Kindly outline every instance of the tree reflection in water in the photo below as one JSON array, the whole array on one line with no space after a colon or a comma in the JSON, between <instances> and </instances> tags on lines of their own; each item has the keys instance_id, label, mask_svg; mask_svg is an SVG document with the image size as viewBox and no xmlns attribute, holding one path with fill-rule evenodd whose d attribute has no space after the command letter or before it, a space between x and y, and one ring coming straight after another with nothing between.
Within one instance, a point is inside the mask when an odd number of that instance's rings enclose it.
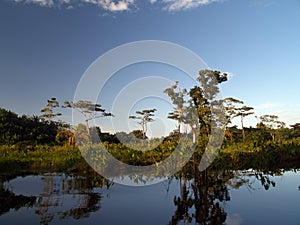
<instances>
[{"instance_id":1,"label":"tree reflection in water","mask_svg":"<svg viewBox=\"0 0 300 225\"><path fill-rule=\"evenodd\" d=\"M169 224L172 225L178 224L180 221L184 221L184 225L185 224L191 223L193 219L199 224L216 224L214 225L223 224L226 220L226 213L222 207L220 206L220 202L231 200L229 194L225 181L227 181L232 177L232 173L223 171L222 173L205 171L203 172L198 172L193 178L189 180L185 177L180 178L180 196L174 196L174 203L177 208Z\"/></svg>"},{"instance_id":2,"label":"tree reflection in water","mask_svg":"<svg viewBox=\"0 0 300 225\"><path fill-rule=\"evenodd\" d=\"M194 174L182 172L178 178L180 181L180 196L174 196L174 204L177 208L168 224L171 225L176 225L180 223L187 224L193 223L197 224L214 225L220 225L225 224L227 214L222 207L223 203L230 200L229 191L230 187L236 189L246 184L251 189L255 189L251 186L257 181L266 191L271 187L269 186L275 187L275 183L271 178L274 174L274 172L262 172L253 170L237 171L230 170L216 171L208 170L200 172L195 168ZM255 179L252 181L248 180L251 176ZM279 175L283 172L277 172L276 175Z\"/></svg>"},{"instance_id":3,"label":"tree reflection in water","mask_svg":"<svg viewBox=\"0 0 300 225\"><path fill-rule=\"evenodd\" d=\"M57 216L61 220L71 217L71 218L78 219L86 217L89 217L90 213L99 210L100 208L101 193L95 191L94 187L110 187L112 184L102 177L96 175L92 177L74 176L68 176L64 174L46 174L40 177L44 184L43 192L38 196L31 196L17 195L3 185L5 182L0 182L1 186L0 193L0 215L5 213L12 209L17 210L22 207L32 208L36 208L35 213L40 216L40 224L47 225ZM65 207L71 203L71 209Z\"/></svg>"},{"instance_id":4,"label":"tree reflection in water","mask_svg":"<svg viewBox=\"0 0 300 225\"><path fill-rule=\"evenodd\" d=\"M173 203L176 208L168 223L169 225L182 224L203 224L220 225L226 223L227 215L223 207L225 202L230 201L230 189L237 189L244 185L254 191L254 183L257 183L266 190L275 187L275 183L272 179L272 175L280 175L285 171L269 172L262 172L255 170L225 170L219 171L210 169L200 172L195 165L189 164L179 173L170 179L170 185L176 179L179 181L180 191L173 199ZM90 217L91 213L100 210L100 203L102 198L101 191L104 188L110 188L112 183L100 176L74 176L62 174L46 174L38 176L43 188L42 192L34 194L34 196L27 196L14 193L9 187L10 180L14 179L14 177L0 179L0 215L8 212L12 209L17 210L23 207L28 208L33 208L36 215L40 216L40 224L54 224L56 220L62 220L72 218L78 220L82 218ZM137 177L131 176L132 181L141 182Z\"/></svg>"},{"instance_id":5,"label":"tree reflection in water","mask_svg":"<svg viewBox=\"0 0 300 225\"><path fill-rule=\"evenodd\" d=\"M0 216L10 211L11 209L16 210L17 210L23 207L33 207L36 201L36 197L35 196L31 196L17 195L12 192L6 188L4 188L2 184L2 180L0 180Z\"/></svg>"}]
</instances>

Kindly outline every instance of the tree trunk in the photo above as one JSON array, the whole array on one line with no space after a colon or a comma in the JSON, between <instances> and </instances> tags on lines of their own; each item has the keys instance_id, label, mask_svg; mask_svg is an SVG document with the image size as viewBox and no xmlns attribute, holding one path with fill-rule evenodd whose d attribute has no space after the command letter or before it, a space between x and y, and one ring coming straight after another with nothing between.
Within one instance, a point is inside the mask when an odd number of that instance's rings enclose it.
<instances>
[{"instance_id":1,"label":"tree trunk","mask_svg":"<svg viewBox=\"0 0 300 225\"><path fill-rule=\"evenodd\" d=\"M272 140L274 141L275 139L275 134L273 133L271 133Z\"/></svg>"},{"instance_id":2,"label":"tree trunk","mask_svg":"<svg viewBox=\"0 0 300 225\"><path fill-rule=\"evenodd\" d=\"M88 121L89 120L85 120L86 124L85 123L86 127L88 133L89 139L90 137L90 133Z\"/></svg>"},{"instance_id":3,"label":"tree trunk","mask_svg":"<svg viewBox=\"0 0 300 225\"><path fill-rule=\"evenodd\" d=\"M194 128L192 128L193 139L193 143L196 143L196 129Z\"/></svg>"},{"instance_id":4,"label":"tree trunk","mask_svg":"<svg viewBox=\"0 0 300 225\"><path fill-rule=\"evenodd\" d=\"M144 123L143 122L142 126L143 140L147 139L146 138L146 131L147 127L146 129L146 124Z\"/></svg>"},{"instance_id":5,"label":"tree trunk","mask_svg":"<svg viewBox=\"0 0 300 225\"><path fill-rule=\"evenodd\" d=\"M241 121L242 131L243 141L245 138L245 134L243 121L243 117L241 117Z\"/></svg>"}]
</instances>

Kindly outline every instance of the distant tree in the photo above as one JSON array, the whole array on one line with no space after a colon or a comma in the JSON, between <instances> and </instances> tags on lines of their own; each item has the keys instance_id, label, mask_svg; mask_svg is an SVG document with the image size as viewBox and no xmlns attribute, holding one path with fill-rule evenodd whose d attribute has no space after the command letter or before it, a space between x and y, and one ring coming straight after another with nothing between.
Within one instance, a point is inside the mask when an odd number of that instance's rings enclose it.
<instances>
[{"instance_id":1,"label":"distant tree","mask_svg":"<svg viewBox=\"0 0 300 225\"><path fill-rule=\"evenodd\" d=\"M59 103L55 97L53 97L47 100L47 104L45 108L41 109L42 114L41 117L47 119L48 121L52 121L55 117L63 115L60 113L54 113L54 108L58 108L59 107Z\"/></svg>"},{"instance_id":2,"label":"distant tree","mask_svg":"<svg viewBox=\"0 0 300 225\"><path fill-rule=\"evenodd\" d=\"M19 145L24 144L28 145L45 144L53 144L55 141L55 137L57 133L61 126L60 122L46 121L37 116L28 116L24 115L19 117L17 114L7 110L0 108L0 144L6 144L10 145L17 144Z\"/></svg>"},{"instance_id":3,"label":"distant tree","mask_svg":"<svg viewBox=\"0 0 300 225\"><path fill-rule=\"evenodd\" d=\"M101 127L95 126L97 127L90 127L91 138L91 142L94 143L106 142L113 143L120 143L116 135L111 134L107 132L102 132L100 128Z\"/></svg>"},{"instance_id":4,"label":"distant tree","mask_svg":"<svg viewBox=\"0 0 300 225\"><path fill-rule=\"evenodd\" d=\"M266 131L270 134L273 140L275 140L276 129L284 128L285 124L284 122L278 120L278 116L274 115L262 115L264 116L260 116L261 123L265 126Z\"/></svg>"},{"instance_id":5,"label":"distant tree","mask_svg":"<svg viewBox=\"0 0 300 225\"><path fill-rule=\"evenodd\" d=\"M129 143L131 139L130 136L130 135L123 131L119 132L116 132L115 137L120 141L118 142L125 143Z\"/></svg>"},{"instance_id":6,"label":"distant tree","mask_svg":"<svg viewBox=\"0 0 300 225\"><path fill-rule=\"evenodd\" d=\"M250 115L254 114L253 109L252 107L244 106L243 106L239 108L234 109L236 110L236 113L234 117L240 117L242 132L243 139L245 139L244 121L244 118Z\"/></svg>"},{"instance_id":7,"label":"distant tree","mask_svg":"<svg viewBox=\"0 0 300 225\"><path fill-rule=\"evenodd\" d=\"M232 141L234 136L228 128L229 124L231 124L233 119L238 115L236 114L240 111L238 109L240 104L243 104L243 101L236 99L232 97L228 97L223 100L223 104L225 108L226 112L225 132L225 138L229 137Z\"/></svg>"},{"instance_id":8,"label":"distant tree","mask_svg":"<svg viewBox=\"0 0 300 225\"><path fill-rule=\"evenodd\" d=\"M102 108L100 104L94 103L90 102L92 101L79 100L78 102L65 101L63 107L66 108L70 108L75 109L83 115L85 122L86 129L88 133L89 137L90 135L89 122L90 120L98 118L103 117L113 116L113 114L106 112L106 110Z\"/></svg>"},{"instance_id":9,"label":"distant tree","mask_svg":"<svg viewBox=\"0 0 300 225\"><path fill-rule=\"evenodd\" d=\"M100 137L102 133L101 129L99 128L101 127L96 126L95 127L91 127L89 128L91 137L90 138L92 143L99 143L101 141Z\"/></svg>"},{"instance_id":10,"label":"distant tree","mask_svg":"<svg viewBox=\"0 0 300 225\"><path fill-rule=\"evenodd\" d=\"M177 143L179 140L178 130L176 129L172 131L171 131L168 136L164 137L163 139L163 143L169 142L170 143Z\"/></svg>"},{"instance_id":11,"label":"distant tree","mask_svg":"<svg viewBox=\"0 0 300 225\"><path fill-rule=\"evenodd\" d=\"M231 123L232 123L232 119L236 116L239 110L238 109L240 104L244 104L243 101L230 97L223 99L223 103L226 110L227 123L225 124L227 125Z\"/></svg>"},{"instance_id":12,"label":"distant tree","mask_svg":"<svg viewBox=\"0 0 300 225\"><path fill-rule=\"evenodd\" d=\"M300 130L300 123L296 123L292 125L289 126L291 127L295 130Z\"/></svg>"},{"instance_id":13,"label":"distant tree","mask_svg":"<svg viewBox=\"0 0 300 225\"><path fill-rule=\"evenodd\" d=\"M147 128L147 124L154 121L154 119L152 118L155 114L153 113L157 111L156 109L147 109L140 111L136 111L137 116L129 116L129 119L132 119L137 120L140 125L142 129L143 139L146 139L146 135L148 127Z\"/></svg>"},{"instance_id":14,"label":"distant tree","mask_svg":"<svg viewBox=\"0 0 300 225\"><path fill-rule=\"evenodd\" d=\"M136 138L140 139L144 139L144 140L148 138L149 137L145 136L144 132L141 130L134 130L128 135L132 135L131 134Z\"/></svg>"},{"instance_id":15,"label":"distant tree","mask_svg":"<svg viewBox=\"0 0 300 225\"><path fill-rule=\"evenodd\" d=\"M292 127L291 136L294 137L300 137L300 123L296 123L292 125L289 126Z\"/></svg>"}]
</instances>

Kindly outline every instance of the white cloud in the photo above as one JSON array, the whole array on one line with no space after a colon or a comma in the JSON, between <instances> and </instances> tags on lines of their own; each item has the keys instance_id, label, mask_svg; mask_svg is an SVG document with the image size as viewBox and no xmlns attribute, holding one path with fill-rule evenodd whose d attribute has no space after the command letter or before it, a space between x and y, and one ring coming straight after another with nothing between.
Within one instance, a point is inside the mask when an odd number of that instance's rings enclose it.
<instances>
[{"instance_id":1,"label":"white cloud","mask_svg":"<svg viewBox=\"0 0 300 225\"><path fill-rule=\"evenodd\" d=\"M40 6L45 7L59 8L64 7L67 9L71 9L80 4L92 4L101 7L105 10L114 12L115 11L123 11L130 10L131 7L135 4L135 0L116 0L118 1L110 0L14 0L15 2L20 3L31 4L35 4Z\"/></svg>"},{"instance_id":2,"label":"white cloud","mask_svg":"<svg viewBox=\"0 0 300 225\"><path fill-rule=\"evenodd\" d=\"M14 0L15 2L20 3L31 4L35 4L44 7L60 8L63 7L67 9L71 9L77 6L87 4L91 4L102 8L107 11L128 11L132 9L136 5L136 0ZM171 11L177 11L190 9L209 4L215 2L219 2L224 0L147 0L152 4L160 4L164 10Z\"/></svg>"},{"instance_id":3,"label":"white cloud","mask_svg":"<svg viewBox=\"0 0 300 225\"><path fill-rule=\"evenodd\" d=\"M109 4L104 6L103 8L110 11L119 11L128 10L129 8L129 3L126 1L120 1L116 3L114 2L109 2Z\"/></svg>"},{"instance_id":4,"label":"white cloud","mask_svg":"<svg viewBox=\"0 0 300 225\"><path fill-rule=\"evenodd\" d=\"M20 3L22 2L28 4L33 3L31 4L35 4L45 7L53 7L55 3L54 2L53 0L16 0L14 1Z\"/></svg>"},{"instance_id":5,"label":"white cloud","mask_svg":"<svg viewBox=\"0 0 300 225\"><path fill-rule=\"evenodd\" d=\"M74 8L74 6L70 5L69 5L65 8L70 10Z\"/></svg>"},{"instance_id":6,"label":"white cloud","mask_svg":"<svg viewBox=\"0 0 300 225\"><path fill-rule=\"evenodd\" d=\"M167 5L163 8L168 11L173 11L186 10L194 8L201 6L210 4L214 2L219 2L224 0L162 0L163 3Z\"/></svg>"},{"instance_id":7,"label":"white cloud","mask_svg":"<svg viewBox=\"0 0 300 225\"><path fill-rule=\"evenodd\" d=\"M122 0L115 2L112 0L83 0L83 2L100 6L104 9L110 11L122 11L129 10L131 5L133 5L135 2L135 0Z\"/></svg>"}]
</instances>

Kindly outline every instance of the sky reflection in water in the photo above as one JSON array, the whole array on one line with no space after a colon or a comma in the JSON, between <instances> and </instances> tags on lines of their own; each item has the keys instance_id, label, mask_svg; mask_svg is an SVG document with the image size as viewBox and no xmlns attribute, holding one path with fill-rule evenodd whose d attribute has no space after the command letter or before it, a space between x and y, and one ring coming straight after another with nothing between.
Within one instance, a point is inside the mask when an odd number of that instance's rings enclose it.
<instances>
[{"instance_id":1,"label":"sky reflection in water","mask_svg":"<svg viewBox=\"0 0 300 225\"><path fill-rule=\"evenodd\" d=\"M281 175L271 175L260 173L256 171L226 171L212 174L204 173L199 174L199 179L174 179L149 186L141 187L132 187L115 184L110 187L94 187L88 179L84 177L59 174L30 175L3 181L0 191L0 224L108 224L112 225L127 224L182 224L186 223L196 224L201 222L232 225L251 224L297 224L300 220L299 210L300 194L298 187L300 183L300 173L291 171L285 172Z\"/></svg>"}]
</instances>

